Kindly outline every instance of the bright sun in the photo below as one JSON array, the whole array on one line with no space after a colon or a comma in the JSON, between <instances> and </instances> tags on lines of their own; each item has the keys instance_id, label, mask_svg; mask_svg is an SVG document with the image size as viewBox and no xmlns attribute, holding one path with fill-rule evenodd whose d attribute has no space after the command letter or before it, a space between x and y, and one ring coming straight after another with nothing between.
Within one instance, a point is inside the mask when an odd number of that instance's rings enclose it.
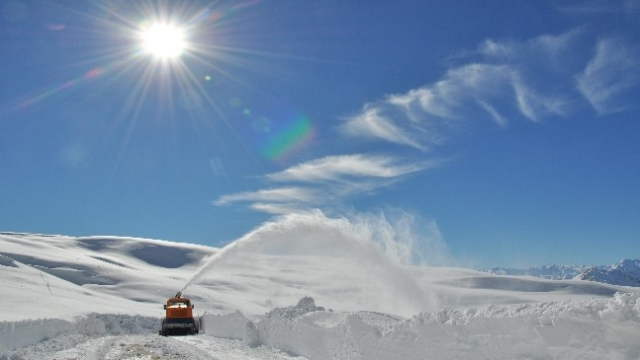
<instances>
[{"instance_id":1,"label":"bright sun","mask_svg":"<svg viewBox=\"0 0 640 360\"><path fill-rule=\"evenodd\" d=\"M184 52L186 45L184 37L184 30L173 25L165 24L155 24L143 29L141 34L142 42L142 47L145 52L161 59L172 59L180 56Z\"/></svg>"}]
</instances>

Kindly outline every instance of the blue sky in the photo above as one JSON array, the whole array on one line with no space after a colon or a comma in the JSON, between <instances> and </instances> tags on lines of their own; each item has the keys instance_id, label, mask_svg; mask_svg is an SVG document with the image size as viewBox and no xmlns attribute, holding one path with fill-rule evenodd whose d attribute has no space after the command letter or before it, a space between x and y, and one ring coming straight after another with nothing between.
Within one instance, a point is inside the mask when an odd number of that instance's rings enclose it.
<instances>
[{"instance_id":1,"label":"blue sky","mask_svg":"<svg viewBox=\"0 0 640 360\"><path fill-rule=\"evenodd\" d=\"M275 216L319 209L329 217L369 214L404 214L442 238L452 261L475 267L506 266L522 267L550 263L606 264L640 256L640 51L640 1L256 1L106 1L102 2L1 0L0 9L0 230L78 235L115 235L157 238L219 246L237 238ZM171 23L184 29L186 47L178 58L159 59L143 49L140 32L154 22Z\"/></svg>"}]
</instances>

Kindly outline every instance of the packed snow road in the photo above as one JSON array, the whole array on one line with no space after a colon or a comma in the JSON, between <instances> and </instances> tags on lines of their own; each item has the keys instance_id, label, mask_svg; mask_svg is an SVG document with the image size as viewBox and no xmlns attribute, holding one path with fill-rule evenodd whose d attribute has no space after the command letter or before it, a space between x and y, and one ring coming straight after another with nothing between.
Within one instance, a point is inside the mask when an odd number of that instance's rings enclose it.
<instances>
[{"instance_id":1,"label":"packed snow road","mask_svg":"<svg viewBox=\"0 0 640 360\"><path fill-rule=\"evenodd\" d=\"M10 354L0 355L0 360L168 360L189 359L198 360L306 360L303 356L293 357L275 348L264 346L252 348L246 345L242 341L222 339L205 335L177 337L163 337L156 335L130 335L95 337L91 337L76 335L58 337L26 348L20 349Z\"/></svg>"}]
</instances>

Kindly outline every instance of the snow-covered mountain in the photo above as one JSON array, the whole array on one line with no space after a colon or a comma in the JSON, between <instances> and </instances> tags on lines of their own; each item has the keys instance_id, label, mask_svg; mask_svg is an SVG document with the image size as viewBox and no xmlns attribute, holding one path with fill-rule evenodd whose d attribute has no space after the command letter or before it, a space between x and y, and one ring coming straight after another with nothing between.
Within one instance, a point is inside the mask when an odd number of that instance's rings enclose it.
<instances>
[{"instance_id":1,"label":"snow-covered mountain","mask_svg":"<svg viewBox=\"0 0 640 360\"><path fill-rule=\"evenodd\" d=\"M574 278L589 268L589 266L577 265L563 265L549 264L544 266L532 267L526 269L508 268L499 268L499 267L483 270L485 272L497 275L526 276L529 276L552 280L569 280Z\"/></svg>"},{"instance_id":2,"label":"snow-covered mountain","mask_svg":"<svg viewBox=\"0 0 640 360\"><path fill-rule=\"evenodd\" d=\"M581 280L587 280L616 285L640 287L640 259L630 260L632 259L625 259L616 264L609 266L596 266L590 267L577 276L576 279Z\"/></svg>"},{"instance_id":3,"label":"snow-covered mountain","mask_svg":"<svg viewBox=\"0 0 640 360\"><path fill-rule=\"evenodd\" d=\"M524 269L504 268L493 268L482 271L497 275L524 276L529 276L553 280L568 280L572 279L593 281L603 283L624 286L640 287L640 259L623 259L619 263L607 266L559 265L552 264Z\"/></svg>"},{"instance_id":4,"label":"snow-covered mountain","mask_svg":"<svg viewBox=\"0 0 640 360\"><path fill-rule=\"evenodd\" d=\"M466 269L406 265L384 251L391 245L380 246L367 229L342 219L329 219L320 215L295 215L266 224L222 249L156 240L105 236L95 237L0 233L0 289L4 306L0 316L0 359L18 358L26 360L47 358L122 359L206 359L211 358L299 360L342 359L393 360L425 357L427 353L439 359L467 359L560 358L564 359L605 358L636 359L640 353L640 290L582 280L551 280L497 275ZM203 334L195 337L162 338L157 335L158 319L163 316L162 303L180 289L197 305L193 313L203 318ZM634 264L624 263L619 270L630 271Z\"/></svg>"}]
</instances>

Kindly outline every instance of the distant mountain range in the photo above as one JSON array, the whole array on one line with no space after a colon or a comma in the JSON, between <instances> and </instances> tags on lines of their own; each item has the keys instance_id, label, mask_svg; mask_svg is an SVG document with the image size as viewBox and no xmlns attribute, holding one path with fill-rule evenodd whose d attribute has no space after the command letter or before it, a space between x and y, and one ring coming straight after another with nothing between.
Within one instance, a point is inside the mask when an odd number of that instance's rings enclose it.
<instances>
[{"instance_id":1,"label":"distant mountain range","mask_svg":"<svg viewBox=\"0 0 640 360\"><path fill-rule=\"evenodd\" d=\"M625 259L616 264L608 266L563 265L551 264L538 267L533 267L526 269L502 268L494 268L483 270L485 272L498 275L525 276L529 276L553 280L582 280L593 281L615 285L640 287L640 259Z\"/></svg>"}]
</instances>

